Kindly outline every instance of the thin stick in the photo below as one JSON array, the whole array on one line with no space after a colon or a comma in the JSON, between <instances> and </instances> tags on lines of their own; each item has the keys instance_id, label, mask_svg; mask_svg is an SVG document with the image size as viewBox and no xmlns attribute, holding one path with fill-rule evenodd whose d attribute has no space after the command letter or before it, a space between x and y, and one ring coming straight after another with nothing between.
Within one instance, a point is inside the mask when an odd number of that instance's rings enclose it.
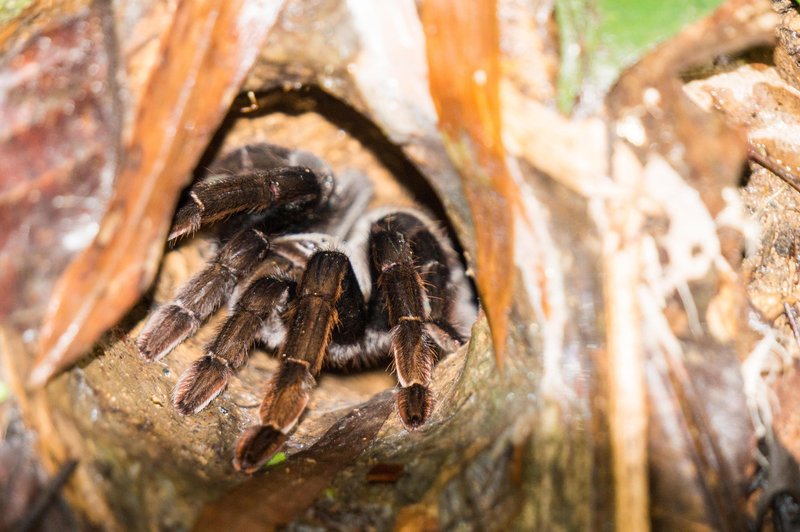
<instances>
[{"instance_id":1,"label":"thin stick","mask_svg":"<svg viewBox=\"0 0 800 532\"><path fill-rule=\"evenodd\" d=\"M800 192L800 176L781 165L779 161L766 154L764 151L757 149L751 142L748 146L748 155L750 159L779 177L787 184L799 192Z\"/></svg>"},{"instance_id":2,"label":"thin stick","mask_svg":"<svg viewBox=\"0 0 800 532\"><path fill-rule=\"evenodd\" d=\"M23 517L22 517L10 527L13 532L26 532L34 529L44 516L47 509L52 503L53 499L68 480L75 469L78 461L70 460L61 467L57 473L48 484L43 492L41 492L32 506Z\"/></svg>"},{"instance_id":3,"label":"thin stick","mask_svg":"<svg viewBox=\"0 0 800 532\"><path fill-rule=\"evenodd\" d=\"M788 320L796 341L800 348L800 325L798 324L798 320L795 306L785 302L783 304L785 314Z\"/></svg>"}]
</instances>

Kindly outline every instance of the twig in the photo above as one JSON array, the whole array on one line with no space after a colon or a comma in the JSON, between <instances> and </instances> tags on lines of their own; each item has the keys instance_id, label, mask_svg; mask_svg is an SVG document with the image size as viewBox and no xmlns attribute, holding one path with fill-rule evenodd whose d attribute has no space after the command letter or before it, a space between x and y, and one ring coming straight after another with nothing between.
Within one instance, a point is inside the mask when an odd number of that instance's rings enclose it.
<instances>
[{"instance_id":1,"label":"twig","mask_svg":"<svg viewBox=\"0 0 800 532\"><path fill-rule=\"evenodd\" d=\"M70 477L77 465L77 461L71 460L62 466L46 487L40 494L32 506L24 516L11 526L10 530L14 532L27 532L34 529L39 522L44 516L47 509L51 504L54 498Z\"/></svg>"},{"instance_id":2,"label":"twig","mask_svg":"<svg viewBox=\"0 0 800 532\"><path fill-rule=\"evenodd\" d=\"M779 161L771 157L761 150L757 149L752 143L748 145L748 155L750 159L779 177L787 184L799 192L800 192L800 176L782 166Z\"/></svg>"},{"instance_id":3,"label":"twig","mask_svg":"<svg viewBox=\"0 0 800 532\"><path fill-rule=\"evenodd\" d=\"M800 348L800 325L798 324L798 320L795 306L785 302L783 304L785 314L789 322L790 327L794 335L796 342Z\"/></svg>"}]
</instances>

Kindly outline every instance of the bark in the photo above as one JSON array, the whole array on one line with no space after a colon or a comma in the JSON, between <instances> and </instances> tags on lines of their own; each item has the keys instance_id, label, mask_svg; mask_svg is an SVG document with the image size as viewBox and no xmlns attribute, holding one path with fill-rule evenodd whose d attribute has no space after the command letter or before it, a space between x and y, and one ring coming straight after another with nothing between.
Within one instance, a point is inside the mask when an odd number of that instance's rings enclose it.
<instances>
[{"instance_id":1,"label":"bark","mask_svg":"<svg viewBox=\"0 0 800 532\"><path fill-rule=\"evenodd\" d=\"M753 414L763 366L740 373L765 344L787 336L748 317L749 271L740 260L751 233L736 188L748 149L747 133L711 110L685 83L687 69L769 39L776 22L765 2L733 1L655 50L621 76L604 109L590 116L567 118L554 111L555 38L547 21L552 2L478 2L464 18L452 17L453 1L395 2L381 11L365 3L324 0L280 4L241 3L239 11L267 24L258 31L227 11L215 19L212 0L195 4L118 3L104 15L96 5L78 8L78 17L112 17L117 53L123 93L119 138L100 145L100 153L123 153L115 191L89 219L100 227L96 238L53 272L32 268L56 298L24 315L25 297L11 298L0 323L3 371L26 423L38 433L38 452L50 471L72 458L79 462L65 494L84 521L107 529L209 529L250 527L547 529L745 528L748 518L745 488L753 466ZM213 244L198 237L174 249L162 249L173 205L193 166L204 167L231 148L261 140L310 151L328 161L336 172L362 171L375 182L379 202L422 202L448 219L473 272L483 308L468 345L438 363L434 378L435 411L422 431L406 432L393 408L393 377L382 371L353 375L325 375L282 460L249 479L231 468L233 442L255 419L263 388L277 363L260 351L207 411L184 418L171 407L171 390L183 370L198 356L222 315L159 363L145 364L132 343L153 304L162 302L213 253ZM65 367L110 324L115 324L74 367L56 376L45 389L26 386L34 367ZM253 31L254 49L214 48L236 21ZM205 36L210 52L196 53L175 28ZM40 33L20 30L4 38L35 43ZM162 132L169 126L185 132L177 140ZM499 7L518 16L492 20ZM86 273L87 265L100 265L96 280ZM154 276L155 286L130 308ZM14 186L37 190L35 178ZM87 309L89 320L79 321L74 309ZM42 24L28 12L27 25Z\"/></svg>"}]
</instances>

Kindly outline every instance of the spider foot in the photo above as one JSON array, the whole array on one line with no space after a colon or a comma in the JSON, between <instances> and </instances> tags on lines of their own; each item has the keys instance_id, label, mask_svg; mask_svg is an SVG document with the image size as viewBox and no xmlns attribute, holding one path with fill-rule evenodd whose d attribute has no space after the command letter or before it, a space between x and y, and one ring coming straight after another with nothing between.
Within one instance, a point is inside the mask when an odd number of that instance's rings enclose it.
<instances>
[{"instance_id":1,"label":"spider foot","mask_svg":"<svg viewBox=\"0 0 800 532\"><path fill-rule=\"evenodd\" d=\"M199 230L202 224L202 217L205 206L196 193L193 192L189 195L192 201L178 210L176 214L176 220L168 236L168 242L173 243L180 237L187 234L192 234Z\"/></svg>"},{"instance_id":2,"label":"spider foot","mask_svg":"<svg viewBox=\"0 0 800 532\"><path fill-rule=\"evenodd\" d=\"M426 422L432 409L433 403L433 398L431 392L427 387L420 384L413 384L407 387L400 388L396 396L396 402L397 410L406 429L413 431L416 430Z\"/></svg>"},{"instance_id":3,"label":"spider foot","mask_svg":"<svg viewBox=\"0 0 800 532\"><path fill-rule=\"evenodd\" d=\"M224 390L233 371L225 361L214 355L205 355L193 363L182 375L175 388L173 400L173 404L181 414L188 415L196 413L204 408L218 395Z\"/></svg>"},{"instance_id":4,"label":"spider foot","mask_svg":"<svg viewBox=\"0 0 800 532\"><path fill-rule=\"evenodd\" d=\"M184 340L195 333L199 324L197 318L189 311L179 306L170 304L163 306L150 317L136 341L136 345L143 358L149 361L156 361L162 358Z\"/></svg>"},{"instance_id":5,"label":"spider foot","mask_svg":"<svg viewBox=\"0 0 800 532\"><path fill-rule=\"evenodd\" d=\"M237 442L233 465L239 471L249 474L256 472L265 463L283 446L287 439L285 434L270 425L257 425L249 428L241 435Z\"/></svg>"}]
</instances>

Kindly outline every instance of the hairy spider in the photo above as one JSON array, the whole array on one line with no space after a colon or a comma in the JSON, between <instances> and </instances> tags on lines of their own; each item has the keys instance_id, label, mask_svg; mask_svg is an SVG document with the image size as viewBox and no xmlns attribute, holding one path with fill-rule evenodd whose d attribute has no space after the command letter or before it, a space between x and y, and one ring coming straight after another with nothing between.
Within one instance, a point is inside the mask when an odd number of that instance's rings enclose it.
<instances>
[{"instance_id":1,"label":"hairy spider","mask_svg":"<svg viewBox=\"0 0 800 532\"><path fill-rule=\"evenodd\" d=\"M373 193L367 178L355 172L335 178L325 163L311 154L260 143L235 150L210 169L208 177L193 184L175 216L170 242L222 219L218 255L180 288L174 300L159 307L149 318L136 342L144 359L158 360L195 332L220 306L230 299L229 316L201 356L181 376L174 390L173 403L185 415L199 412L224 390L231 375L243 367L255 342L260 341L278 356L281 364L259 409L261 424L249 428L238 439L233 466L251 474L280 449L304 410L321 368L353 369L394 363L400 387L396 395L396 408L406 429L415 430L428 420L433 401L429 387L433 367L438 358L462 345L475 311L460 261L446 237L426 215L415 209L366 209Z\"/></svg>"}]
</instances>

